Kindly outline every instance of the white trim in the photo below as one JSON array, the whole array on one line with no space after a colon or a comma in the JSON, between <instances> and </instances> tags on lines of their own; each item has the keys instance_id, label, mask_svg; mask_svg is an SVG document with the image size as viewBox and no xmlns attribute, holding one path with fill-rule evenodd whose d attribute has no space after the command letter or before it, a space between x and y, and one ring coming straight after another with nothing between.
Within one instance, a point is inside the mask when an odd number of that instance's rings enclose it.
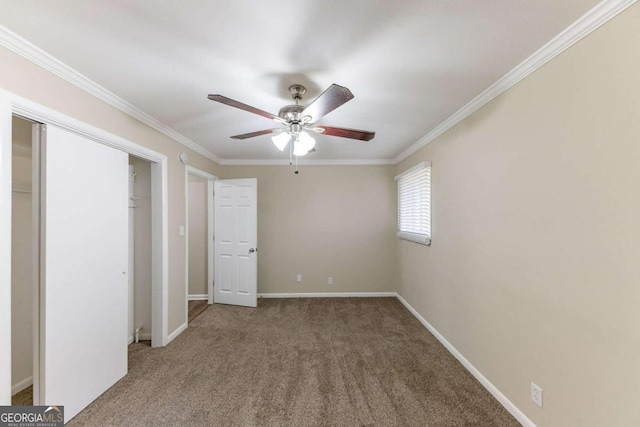
<instances>
[{"instance_id":1,"label":"white trim","mask_svg":"<svg viewBox=\"0 0 640 427\"><path fill-rule=\"evenodd\" d=\"M298 159L298 165L309 166L318 166L323 165L327 166L331 165L350 166L383 165L392 165L396 163L394 159ZM219 164L226 166L258 166L262 165L269 166L290 166L290 163L288 159L222 159Z\"/></svg>"},{"instance_id":2,"label":"white trim","mask_svg":"<svg viewBox=\"0 0 640 427\"><path fill-rule=\"evenodd\" d=\"M188 165L185 168L187 174L191 174L207 180L213 181L218 179L217 177L211 174Z\"/></svg>"},{"instance_id":3,"label":"white trim","mask_svg":"<svg viewBox=\"0 0 640 427\"><path fill-rule=\"evenodd\" d=\"M11 387L11 392L12 396L20 392L33 385L33 376L31 376L17 383Z\"/></svg>"},{"instance_id":4,"label":"white trim","mask_svg":"<svg viewBox=\"0 0 640 427\"><path fill-rule=\"evenodd\" d=\"M257 298L325 298L348 297L397 297L397 292L326 292L324 293L259 293Z\"/></svg>"},{"instance_id":5,"label":"white trim","mask_svg":"<svg viewBox=\"0 0 640 427\"><path fill-rule=\"evenodd\" d=\"M1 45L38 65L50 72L83 90L165 135L177 142L220 164L220 158L206 149L134 106L62 62L17 34L0 25L0 45Z\"/></svg>"},{"instance_id":6,"label":"white trim","mask_svg":"<svg viewBox=\"0 0 640 427\"><path fill-rule=\"evenodd\" d=\"M556 36L530 56L494 83L439 125L397 156L394 160L396 164L403 160L437 138L498 96L551 60L627 8L638 0L603 0L584 15Z\"/></svg>"},{"instance_id":7,"label":"white trim","mask_svg":"<svg viewBox=\"0 0 640 427\"><path fill-rule=\"evenodd\" d=\"M188 296L188 301L192 301L207 300L208 302L209 296L208 294L191 294L189 295Z\"/></svg>"},{"instance_id":8,"label":"white trim","mask_svg":"<svg viewBox=\"0 0 640 427\"><path fill-rule=\"evenodd\" d=\"M209 305L214 303L215 257L215 244L214 240L215 234L215 205L214 200L215 198L214 183L217 178L215 176L214 179L207 182L207 222L208 226L207 233L207 237L208 241L207 246L208 253L207 266L207 293L208 297L207 299Z\"/></svg>"},{"instance_id":9,"label":"white trim","mask_svg":"<svg viewBox=\"0 0 640 427\"><path fill-rule=\"evenodd\" d=\"M186 297L185 304L185 321L188 325L188 301L190 300L189 289L189 187L189 182L188 178L189 174L200 177L201 178L207 180L207 246L208 250L207 255L207 289L208 293L204 299L208 300L209 304L213 304L214 258L214 244L213 240L214 232L214 203L213 184L218 178L211 174L187 165L185 168L185 261L185 293Z\"/></svg>"},{"instance_id":10,"label":"white trim","mask_svg":"<svg viewBox=\"0 0 640 427\"><path fill-rule=\"evenodd\" d=\"M186 330L188 326L188 322L185 322L170 334L169 333L168 339L168 343L170 343L172 341L179 335Z\"/></svg>"},{"instance_id":11,"label":"white trim","mask_svg":"<svg viewBox=\"0 0 640 427\"><path fill-rule=\"evenodd\" d=\"M41 181L41 173L43 146L46 142L46 125L32 122L32 155L31 159L32 165L32 255L32 296L33 300L32 309L32 351L33 405L39 405L44 402L45 376L45 362L43 352L45 345L45 336L43 332L45 325L45 301L42 297L44 293L44 275L46 267L42 255L45 250L44 239L40 238L45 228L44 218L41 214L41 210L46 204L41 190L45 190L46 184Z\"/></svg>"},{"instance_id":12,"label":"white trim","mask_svg":"<svg viewBox=\"0 0 640 427\"><path fill-rule=\"evenodd\" d=\"M166 156L155 151L103 130L66 115L27 99L3 90L0 93L0 97L6 96L12 104L13 113L27 118L30 120L56 126L92 140L137 156L152 162L159 162L166 159Z\"/></svg>"},{"instance_id":13,"label":"white trim","mask_svg":"<svg viewBox=\"0 0 640 427\"><path fill-rule=\"evenodd\" d=\"M448 350L498 401L516 420L526 427L536 427L534 423L513 403L503 394L476 368L450 343L423 317L404 299L401 295L397 294L397 298L436 338Z\"/></svg>"},{"instance_id":14,"label":"white trim","mask_svg":"<svg viewBox=\"0 0 640 427\"><path fill-rule=\"evenodd\" d=\"M416 243L422 244L427 246L431 246L431 238L428 236L420 234L407 232L397 232L396 235L398 238Z\"/></svg>"},{"instance_id":15,"label":"white trim","mask_svg":"<svg viewBox=\"0 0 640 427\"><path fill-rule=\"evenodd\" d=\"M638 0L604 0L597 5L480 94L443 122L393 159L329 159L325 160L301 159L298 164L307 165L372 165L397 164L444 133L502 93L608 21L633 4ZM288 159L230 159L224 160L91 80L5 27L0 25L0 45L18 54L114 107L169 137L179 143L212 160L220 165L289 165Z\"/></svg>"},{"instance_id":16,"label":"white trim","mask_svg":"<svg viewBox=\"0 0 640 427\"><path fill-rule=\"evenodd\" d=\"M83 122L22 97L0 89L0 104L6 101L10 107L9 114L16 114L37 122L56 126L97 142L140 157L151 162L152 180L152 209L153 215L152 234L153 256L152 267L153 271L152 286L152 330L158 333L154 335L153 346L163 346L167 344L168 302L168 285L169 281L168 258L168 163L167 156ZM161 307L160 311L154 307ZM2 33L0 30L0 41Z\"/></svg>"},{"instance_id":17,"label":"white trim","mask_svg":"<svg viewBox=\"0 0 640 427\"><path fill-rule=\"evenodd\" d=\"M432 163L429 161L423 161L395 176L394 180L398 180L404 176L415 171L426 168L432 166Z\"/></svg>"},{"instance_id":18,"label":"white trim","mask_svg":"<svg viewBox=\"0 0 640 427\"><path fill-rule=\"evenodd\" d=\"M152 340L152 334L149 332L145 332L147 333L140 333L139 336L139 341L148 341ZM128 339L128 345L132 344L134 341L134 336L129 336Z\"/></svg>"},{"instance_id":19,"label":"white trim","mask_svg":"<svg viewBox=\"0 0 640 427\"><path fill-rule=\"evenodd\" d=\"M205 148L156 119L67 65L6 27L0 25L0 44L10 50L110 105L145 124L190 149L221 165L289 165L289 159L232 159L224 160ZM387 165L394 164L394 159L337 159L319 160L300 159L297 164L306 165Z\"/></svg>"},{"instance_id":20,"label":"white trim","mask_svg":"<svg viewBox=\"0 0 640 427\"><path fill-rule=\"evenodd\" d=\"M169 256L168 197L169 193L168 184L168 160L165 155L162 160L151 163L151 194L152 226L152 317L151 321L152 347L164 346L168 344L168 315L169 293Z\"/></svg>"},{"instance_id":21,"label":"white trim","mask_svg":"<svg viewBox=\"0 0 640 427\"><path fill-rule=\"evenodd\" d=\"M12 181L12 130L11 101L0 89L0 343L11 343L11 230L11 219L12 195L11 191ZM11 345L2 344L0 348L0 405L11 405Z\"/></svg>"}]
</instances>

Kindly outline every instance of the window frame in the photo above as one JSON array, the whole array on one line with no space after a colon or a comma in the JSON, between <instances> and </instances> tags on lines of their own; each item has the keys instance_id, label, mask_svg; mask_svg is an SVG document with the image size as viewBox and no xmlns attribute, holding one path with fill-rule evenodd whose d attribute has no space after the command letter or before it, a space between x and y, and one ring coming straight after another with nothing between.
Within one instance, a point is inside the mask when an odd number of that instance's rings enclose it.
<instances>
[{"instance_id":1,"label":"window frame","mask_svg":"<svg viewBox=\"0 0 640 427\"><path fill-rule=\"evenodd\" d=\"M431 179L432 166L430 161L423 161L399 174L394 178L397 182L398 191L397 198L397 215L398 213L397 231L396 236L401 239L429 246L431 245L432 230L431 229L431 208L432 202ZM400 187L401 179L406 176L427 168L428 179L427 182L428 188L426 189L428 194L428 234L417 233L401 230L401 210L401 199Z\"/></svg>"}]
</instances>

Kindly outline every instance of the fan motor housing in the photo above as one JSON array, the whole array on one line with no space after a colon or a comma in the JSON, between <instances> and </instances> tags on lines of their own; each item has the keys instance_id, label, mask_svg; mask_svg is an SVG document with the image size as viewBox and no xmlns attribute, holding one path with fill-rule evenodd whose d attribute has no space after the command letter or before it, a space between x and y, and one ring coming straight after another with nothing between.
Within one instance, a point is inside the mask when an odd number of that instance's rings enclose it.
<instances>
[{"instance_id":1,"label":"fan motor housing","mask_svg":"<svg viewBox=\"0 0 640 427\"><path fill-rule=\"evenodd\" d=\"M289 106L282 107L279 111L278 116L288 121L293 123L297 123L301 121L300 114L306 108L301 105L287 105Z\"/></svg>"}]
</instances>

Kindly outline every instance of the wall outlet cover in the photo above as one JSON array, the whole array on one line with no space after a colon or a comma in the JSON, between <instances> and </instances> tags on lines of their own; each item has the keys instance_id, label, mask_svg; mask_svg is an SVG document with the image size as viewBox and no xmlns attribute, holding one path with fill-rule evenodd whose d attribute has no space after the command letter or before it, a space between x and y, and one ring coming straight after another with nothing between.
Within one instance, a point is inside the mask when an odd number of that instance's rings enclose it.
<instances>
[{"instance_id":1,"label":"wall outlet cover","mask_svg":"<svg viewBox=\"0 0 640 427\"><path fill-rule=\"evenodd\" d=\"M531 385L531 400L540 407L542 408L543 406L543 392L542 388L532 382Z\"/></svg>"}]
</instances>

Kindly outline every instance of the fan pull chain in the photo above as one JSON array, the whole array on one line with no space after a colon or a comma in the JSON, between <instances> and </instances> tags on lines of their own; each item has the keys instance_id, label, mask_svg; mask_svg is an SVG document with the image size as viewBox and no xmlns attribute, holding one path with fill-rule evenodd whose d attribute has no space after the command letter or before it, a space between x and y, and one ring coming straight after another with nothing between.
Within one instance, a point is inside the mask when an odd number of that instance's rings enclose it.
<instances>
[{"instance_id":1,"label":"fan pull chain","mask_svg":"<svg viewBox=\"0 0 640 427\"><path fill-rule=\"evenodd\" d=\"M289 147L290 161L290 165L294 164L293 163L292 156L293 147L293 144L292 137L289 142Z\"/></svg>"},{"instance_id":2,"label":"fan pull chain","mask_svg":"<svg viewBox=\"0 0 640 427\"><path fill-rule=\"evenodd\" d=\"M295 159L295 170L294 174L298 174L299 173L298 168L298 156L296 156Z\"/></svg>"}]
</instances>

